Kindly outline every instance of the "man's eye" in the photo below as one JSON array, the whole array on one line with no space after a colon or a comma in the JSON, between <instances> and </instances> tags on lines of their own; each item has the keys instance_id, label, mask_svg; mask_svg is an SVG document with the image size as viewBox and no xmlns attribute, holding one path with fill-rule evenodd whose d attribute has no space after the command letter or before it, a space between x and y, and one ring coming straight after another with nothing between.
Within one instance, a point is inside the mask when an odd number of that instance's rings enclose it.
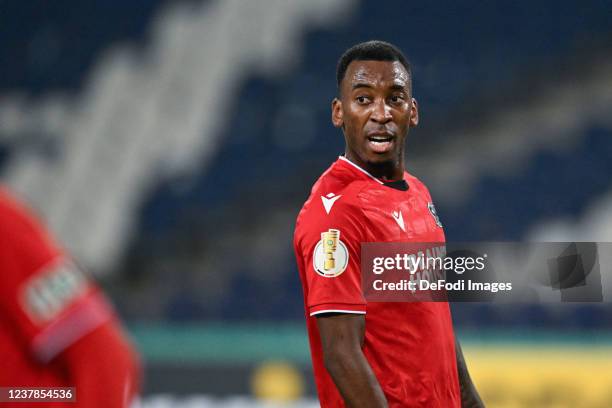
<instances>
[{"instance_id":1,"label":"man's eye","mask_svg":"<svg viewBox=\"0 0 612 408\"><path fill-rule=\"evenodd\" d=\"M402 102L404 99L404 97L400 95L394 95L391 97L391 101L395 103L398 102Z\"/></svg>"},{"instance_id":2,"label":"man's eye","mask_svg":"<svg viewBox=\"0 0 612 408\"><path fill-rule=\"evenodd\" d=\"M363 96L359 96L356 98L358 103L363 104L363 103L367 103L369 99L367 98L369 97Z\"/></svg>"}]
</instances>

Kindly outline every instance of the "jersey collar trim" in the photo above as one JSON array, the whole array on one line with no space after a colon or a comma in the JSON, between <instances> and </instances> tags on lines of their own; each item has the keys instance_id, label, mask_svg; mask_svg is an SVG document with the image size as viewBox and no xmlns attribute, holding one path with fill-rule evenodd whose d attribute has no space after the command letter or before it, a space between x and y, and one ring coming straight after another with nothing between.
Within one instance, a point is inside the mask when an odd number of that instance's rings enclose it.
<instances>
[{"instance_id":1,"label":"jersey collar trim","mask_svg":"<svg viewBox=\"0 0 612 408\"><path fill-rule=\"evenodd\" d=\"M339 156L339 159L342 160L368 176L380 184L392 188L402 191L408 191L409 187L408 183L403 179L399 180L384 182L370 174L370 173L360 167L343 156Z\"/></svg>"},{"instance_id":2,"label":"jersey collar trim","mask_svg":"<svg viewBox=\"0 0 612 408\"><path fill-rule=\"evenodd\" d=\"M380 184L384 184L383 182L372 175L368 172L349 160L343 156L339 156L339 159L344 161L363 173L365 174Z\"/></svg>"},{"instance_id":3,"label":"jersey collar trim","mask_svg":"<svg viewBox=\"0 0 612 408\"><path fill-rule=\"evenodd\" d=\"M410 188L409 187L408 183L403 179L402 180L398 180L386 182L383 183L383 185L401 191L406 191Z\"/></svg>"}]
</instances>

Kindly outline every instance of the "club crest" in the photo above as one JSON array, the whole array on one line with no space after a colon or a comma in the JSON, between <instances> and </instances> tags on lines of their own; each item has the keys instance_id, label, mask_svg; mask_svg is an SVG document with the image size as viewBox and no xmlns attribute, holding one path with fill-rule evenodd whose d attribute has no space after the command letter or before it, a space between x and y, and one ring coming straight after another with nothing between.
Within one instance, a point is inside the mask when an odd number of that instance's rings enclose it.
<instances>
[{"instance_id":1,"label":"club crest","mask_svg":"<svg viewBox=\"0 0 612 408\"><path fill-rule=\"evenodd\" d=\"M443 227L443 226L440 220L435 207L433 203L431 202L429 203L428 204L428 208L437 225L441 228Z\"/></svg>"}]
</instances>

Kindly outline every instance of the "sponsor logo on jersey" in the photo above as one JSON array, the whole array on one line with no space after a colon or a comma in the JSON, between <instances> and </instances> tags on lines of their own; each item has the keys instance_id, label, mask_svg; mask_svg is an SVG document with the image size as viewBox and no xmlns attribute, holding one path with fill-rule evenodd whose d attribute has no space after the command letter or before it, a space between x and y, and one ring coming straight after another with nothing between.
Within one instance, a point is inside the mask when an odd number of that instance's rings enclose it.
<instances>
[{"instance_id":1,"label":"sponsor logo on jersey","mask_svg":"<svg viewBox=\"0 0 612 408\"><path fill-rule=\"evenodd\" d=\"M406 232L403 217L401 211L393 211L392 214L393 217L402 231Z\"/></svg>"},{"instance_id":2,"label":"sponsor logo on jersey","mask_svg":"<svg viewBox=\"0 0 612 408\"><path fill-rule=\"evenodd\" d=\"M433 203L431 202L428 203L428 208L435 221L438 226L442 228L443 226L440 220L435 207Z\"/></svg>"},{"instance_id":3,"label":"sponsor logo on jersey","mask_svg":"<svg viewBox=\"0 0 612 408\"><path fill-rule=\"evenodd\" d=\"M341 195L336 196L334 193L330 193L325 196L321 196L324 208L327 214L329 214L334 204L341 196Z\"/></svg>"},{"instance_id":4,"label":"sponsor logo on jersey","mask_svg":"<svg viewBox=\"0 0 612 408\"><path fill-rule=\"evenodd\" d=\"M313 265L316 272L323 277L334 277L338 276L344 272L348 264L349 256L348 251L345 245L340 239L340 231L336 229L329 229L328 231L321 233L321 239L315 248L313 256Z\"/></svg>"},{"instance_id":5,"label":"sponsor logo on jersey","mask_svg":"<svg viewBox=\"0 0 612 408\"><path fill-rule=\"evenodd\" d=\"M39 273L24 286L21 295L21 300L27 314L34 323L44 323L55 318L63 311L77 298L84 293L88 286L88 282L85 276L72 262L63 260L61 263L55 263L48 269Z\"/></svg>"}]
</instances>

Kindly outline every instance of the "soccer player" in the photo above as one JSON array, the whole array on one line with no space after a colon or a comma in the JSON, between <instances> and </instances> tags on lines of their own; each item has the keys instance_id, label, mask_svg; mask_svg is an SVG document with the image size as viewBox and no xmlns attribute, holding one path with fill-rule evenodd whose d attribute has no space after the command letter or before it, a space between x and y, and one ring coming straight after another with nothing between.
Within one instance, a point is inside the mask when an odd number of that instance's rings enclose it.
<instances>
[{"instance_id":1,"label":"soccer player","mask_svg":"<svg viewBox=\"0 0 612 408\"><path fill-rule=\"evenodd\" d=\"M294 240L294 247L303 288L307 323L315 378L321 407L483 407L470 377L454 335L449 305L445 302L366 302L361 286L360 245L364 242L444 242L445 236L428 191L423 183L404 170L404 144L410 128L417 126L419 119L417 101L412 97L411 68L403 54L393 45L378 40L354 45L341 56L337 69L338 97L332 101L332 123L343 131L346 145L345 153L325 171L315 184L297 219Z\"/></svg>"},{"instance_id":2,"label":"soccer player","mask_svg":"<svg viewBox=\"0 0 612 408\"><path fill-rule=\"evenodd\" d=\"M0 402L0 407L46 406L80 408L122 408L130 406L139 389L140 373L138 358L123 333L117 318L101 292L91 280L86 277L26 208L0 186L0 353L2 360L0 371L0 386L21 389L36 387L76 387L76 402L69 403Z\"/></svg>"}]
</instances>

